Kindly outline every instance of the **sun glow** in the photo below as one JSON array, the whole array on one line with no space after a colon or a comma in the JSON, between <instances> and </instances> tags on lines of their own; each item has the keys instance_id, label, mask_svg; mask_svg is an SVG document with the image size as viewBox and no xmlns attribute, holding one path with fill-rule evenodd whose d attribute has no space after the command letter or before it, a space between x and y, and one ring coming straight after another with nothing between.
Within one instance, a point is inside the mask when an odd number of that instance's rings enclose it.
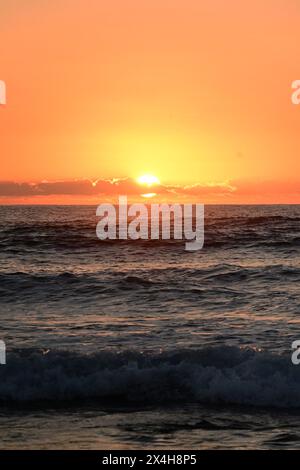
<instances>
[{"instance_id":1,"label":"sun glow","mask_svg":"<svg viewBox=\"0 0 300 470\"><path fill-rule=\"evenodd\" d=\"M159 185L160 183L159 179L155 176L150 174L146 174L137 178L137 182L142 185L146 185L146 186L150 187L154 185Z\"/></svg>"},{"instance_id":2,"label":"sun glow","mask_svg":"<svg viewBox=\"0 0 300 470\"><path fill-rule=\"evenodd\" d=\"M144 194L141 194L142 197L147 198L151 198L156 196L158 194L154 193L148 193Z\"/></svg>"}]
</instances>

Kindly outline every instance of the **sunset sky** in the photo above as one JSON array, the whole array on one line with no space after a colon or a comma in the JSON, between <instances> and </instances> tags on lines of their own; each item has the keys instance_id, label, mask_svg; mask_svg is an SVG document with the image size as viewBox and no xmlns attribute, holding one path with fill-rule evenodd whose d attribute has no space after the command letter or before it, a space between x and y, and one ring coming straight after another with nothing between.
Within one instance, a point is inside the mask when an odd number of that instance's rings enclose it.
<instances>
[{"instance_id":1,"label":"sunset sky","mask_svg":"<svg viewBox=\"0 0 300 470\"><path fill-rule=\"evenodd\" d=\"M291 103L291 83L300 77L299 51L300 41L300 2L293 0L86 0L11 0L0 3L0 78L7 84L7 105L0 108L0 203L95 202L111 195L149 193L150 189L136 182L136 178L146 174L155 175L159 180L151 190L164 198L197 198L199 202L234 203L300 203L300 107Z\"/></svg>"}]
</instances>

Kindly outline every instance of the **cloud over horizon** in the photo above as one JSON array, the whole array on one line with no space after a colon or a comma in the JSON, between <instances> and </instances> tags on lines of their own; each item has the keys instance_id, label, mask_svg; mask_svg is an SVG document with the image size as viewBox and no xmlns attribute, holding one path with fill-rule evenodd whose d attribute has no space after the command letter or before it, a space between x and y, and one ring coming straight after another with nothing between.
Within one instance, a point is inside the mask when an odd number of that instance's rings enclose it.
<instances>
[{"instance_id":1,"label":"cloud over horizon","mask_svg":"<svg viewBox=\"0 0 300 470\"><path fill-rule=\"evenodd\" d=\"M252 182L240 181L185 185L158 184L150 186L142 185L132 178L100 179L95 180L85 179L80 180L42 181L33 183L27 182L0 181L0 199L4 203L8 200L29 199L34 203L35 199L57 196L62 197L82 197L83 201L90 198L102 197L115 199L120 195L127 195L130 199L139 198L148 193L155 193L157 199L186 201L197 199L201 202L215 200L220 203L234 202L245 199L254 202L258 200L268 202L269 197L276 195L280 204L281 200L287 201L290 197L292 202L300 203L300 182L274 182L270 181Z\"/></svg>"}]
</instances>

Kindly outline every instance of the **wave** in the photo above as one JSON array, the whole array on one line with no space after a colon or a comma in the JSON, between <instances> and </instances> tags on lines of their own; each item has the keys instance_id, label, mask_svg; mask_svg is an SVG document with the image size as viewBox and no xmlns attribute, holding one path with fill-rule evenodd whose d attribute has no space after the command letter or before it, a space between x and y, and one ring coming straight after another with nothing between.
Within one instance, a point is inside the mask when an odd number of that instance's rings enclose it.
<instances>
[{"instance_id":1,"label":"wave","mask_svg":"<svg viewBox=\"0 0 300 470\"><path fill-rule=\"evenodd\" d=\"M292 364L289 355L277 355L250 349L241 349L236 347L220 346L197 350L164 351L157 354L132 351L117 352L103 351L90 355L59 351L17 350L8 354L6 366L0 366L0 403L5 404L20 402L71 402L75 400L97 400L101 403L110 400L118 403L151 404L200 402L198 403L249 405L263 407L296 408L300 407L300 369Z\"/></svg>"},{"instance_id":2,"label":"wave","mask_svg":"<svg viewBox=\"0 0 300 470\"><path fill-rule=\"evenodd\" d=\"M213 288L217 290L221 286L225 288L235 285L239 291L250 282L258 283L262 280L271 284L286 282L300 282L300 268L296 266L289 266L280 264L255 267L225 264L218 264L212 266L195 268L185 267L167 267L139 270L129 270L112 272L105 270L90 273L62 272L58 273L48 272L10 272L0 273L0 289L1 303L30 299L36 302L47 298L47 300L64 299L69 295L72 299L75 295L80 299L91 299L100 294L118 294L137 289L154 290L158 293L165 289L169 291L174 291L177 295L182 292L190 295L197 284L201 283L201 292L209 294ZM183 290L182 285L183 279L189 279Z\"/></svg>"},{"instance_id":3,"label":"wave","mask_svg":"<svg viewBox=\"0 0 300 470\"><path fill-rule=\"evenodd\" d=\"M48 251L53 252L63 252L86 251L104 249L115 245L151 248L177 246L185 241L173 239L171 229L171 240L112 240L100 241L95 234L96 220L92 220L80 219L53 222L36 220L32 222L16 222L0 228L0 242L1 250L9 254L16 254L26 252ZM299 226L300 216L276 215L248 216L211 217L206 215L205 222L205 248L236 247L244 246L262 248L266 247L287 249L300 247Z\"/></svg>"}]
</instances>

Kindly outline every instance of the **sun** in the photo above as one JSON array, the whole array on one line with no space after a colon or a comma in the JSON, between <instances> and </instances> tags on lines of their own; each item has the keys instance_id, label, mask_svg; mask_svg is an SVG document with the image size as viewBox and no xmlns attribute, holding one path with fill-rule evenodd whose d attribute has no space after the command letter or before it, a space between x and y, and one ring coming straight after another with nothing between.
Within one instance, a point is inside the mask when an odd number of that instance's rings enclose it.
<instances>
[{"instance_id":1,"label":"sun","mask_svg":"<svg viewBox=\"0 0 300 470\"><path fill-rule=\"evenodd\" d=\"M144 185L150 187L154 185L159 185L160 183L159 179L155 176L150 174L145 174L137 178L137 182L141 185Z\"/></svg>"}]
</instances>

